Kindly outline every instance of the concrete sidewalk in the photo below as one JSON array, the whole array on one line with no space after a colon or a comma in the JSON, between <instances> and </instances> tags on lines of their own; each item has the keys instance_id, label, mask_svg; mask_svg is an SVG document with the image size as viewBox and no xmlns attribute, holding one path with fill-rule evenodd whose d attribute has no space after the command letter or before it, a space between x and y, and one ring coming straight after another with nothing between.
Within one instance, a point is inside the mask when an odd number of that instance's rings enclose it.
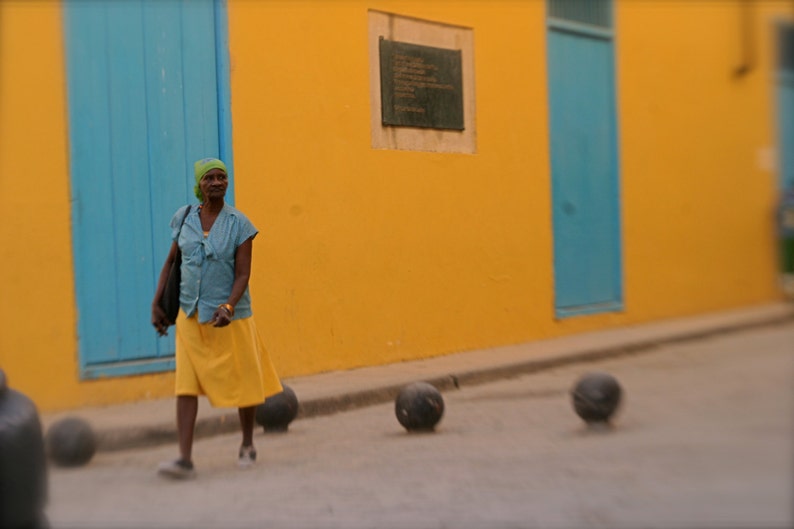
<instances>
[{"instance_id":1,"label":"concrete sidewalk","mask_svg":"<svg viewBox=\"0 0 794 529\"><path fill-rule=\"evenodd\" d=\"M638 353L666 343L701 338L720 333L733 332L760 326L779 324L794 319L794 306L790 303L776 303L692 317L625 327L521 344L454 354L428 359L285 379L283 383L295 391L300 404L298 419L328 414L393 400L404 385L416 381L427 381L442 391L461 386L477 384L568 364ZM118 450L176 442L175 415L175 398L170 398L103 407L85 408L59 413L44 414L41 418L44 430L55 421L66 416L81 416L92 425L98 435L98 449L104 451ZM196 429L196 438L237 431L239 427L236 409L214 409L205 398L201 398Z\"/></svg>"}]
</instances>

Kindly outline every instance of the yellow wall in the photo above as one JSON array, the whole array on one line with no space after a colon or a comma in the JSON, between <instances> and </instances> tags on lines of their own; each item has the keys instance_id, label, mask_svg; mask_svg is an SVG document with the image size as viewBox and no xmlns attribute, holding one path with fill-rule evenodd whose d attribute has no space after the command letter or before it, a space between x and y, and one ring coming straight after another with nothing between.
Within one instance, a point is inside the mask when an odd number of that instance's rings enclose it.
<instances>
[{"instance_id":1,"label":"yellow wall","mask_svg":"<svg viewBox=\"0 0 794 529\"><path fill-rule=\"evenodd\" d=\"M551 315L548 155L544 146L546 122L541 4L529 3L494 17L485 3L364 3L354 2L242 2L230 5L233 114L237 202L263 231L255 246L255 260L266 261L253 280L254 303L270 349L286 375L406 359L522 339ZM369 67L367 51L367 6L468 27L475 26L476 92L482 108L477 117L478 154L473 155L374 150L370 148ZM524 68L514 68L504 51L512 46L513 56L537 57ZM284 44L277 49L260 45L262 36ZM509 35L528 35L517 43Z\"/></svg>"},{"instance_id":2,"label":"yellow wall","mask_svg":"<svg viewBox=\"0 0 794 529\"><path fill-rule=\"evenodd\" d=\"M619 69L627 307L635 318L644 319L712 310L761 302L777 296L776 256L772 248L774 233L775 174L766 158L775 144L772 26L775 13L792 12L791 3L759 2L749 11L756 35L749 50L753 65L749 73L738 78L734 73L746 54L742 45L741 28L743 12L738 2L647 2L622 2L618 20L619 34L618 59Z\"/></svg>"},{"instance_id":3,"label":"yellow wall","mask_svg":"<svg viewBox=\"0 0 794 529\"><path fill-rule=\"evenodd\" d=\"M774 142L771 17L792 12L787 3L759 3L755 14L757 65L743 78L730 76L741 59L739 2L618 2L616 20L623 225L625 312L554 320L553 300L544 3L507 1L232 1L228 4L236 203L262 231L255 244L252 294L259 327L281 374L285 377L545 338L588 330L778 300L771 212L775 175L762 161ZM11 328L0 334L0 363L14 387L32 395L42 409L55 409L171 395L172 374L79 382L70 226L67 123L60 4L41 1L0 3L0 176L9 212L0 226L4 255L0 268L4 280L0 317ZM474 28L477 154L454 154L377 150L370 148L368 8Z\"/></svg>"},{"instance_id":4,"label":"yellow wall","mask_svg":"<svg viewBox=\"0 0 794 529\"><path fill-rule=\"evenodd\" d=\"M271 347L287 375L404 359L504 343L512 343L596 328L764 302L777 297L771 216L774 175L758 166L760 153L773 145L769 45L759 42L760 65L743 79L730 77L741 58L739 3L620 2L617 14L617 49L621 146L626 312L554 321L553 312L543 2L456 2L301 2L233 2L230 9L233 110L239 204L266 230L257 244L257 256L269 262L252 289ZM472 156L371 150L368 143L365 7L475 28L478 154ZM756 10L758 41L768 37L769 14L782 6L771 4ZM282 44L277 48L259 45L263 36Z\"/></svg>"}]
</instances>

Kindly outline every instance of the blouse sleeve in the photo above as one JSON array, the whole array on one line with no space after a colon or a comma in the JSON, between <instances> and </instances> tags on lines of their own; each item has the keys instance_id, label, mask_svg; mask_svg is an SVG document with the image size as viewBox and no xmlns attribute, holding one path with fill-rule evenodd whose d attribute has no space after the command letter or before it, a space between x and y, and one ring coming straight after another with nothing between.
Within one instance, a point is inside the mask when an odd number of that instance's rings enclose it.
<instances>
[{"instance_id":1,"label":"blouse sleeve","mask_svg":"<svg viewBox=\"0 0 794 529\"><path fill-rule=\"evenodd\" d=\"M248 218L243 215L239 215L238 217L239 224L237 232L237 239L235 242L235 247L238 247L247 240L254 237L258 234L258 231Z\"/></svg>"}]
</instances>

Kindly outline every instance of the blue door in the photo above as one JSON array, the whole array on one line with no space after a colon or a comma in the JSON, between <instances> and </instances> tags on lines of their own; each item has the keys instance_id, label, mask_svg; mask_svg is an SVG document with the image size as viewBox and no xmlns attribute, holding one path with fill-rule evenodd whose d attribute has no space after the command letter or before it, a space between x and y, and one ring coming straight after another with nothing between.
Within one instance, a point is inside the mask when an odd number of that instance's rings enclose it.
<instances>
[{"instance_id":1,"label":"blue door","mask_svg":"<svg viewBox=\"0 0 794 529\"><path fill-rule=\"evenodd\" d=\"M221 156L228 152L227 91L224 12L211 0L130 0L118 1L72 0L64 3L69 112L72 225L81 374L83 378L141 373L173 368L174 338L158 339L150 323L151 298L170 243L169 220L178 207L192 201L192 161L205 156Z\"/></svg>"},{"instance_id":2,"label":"blue door","mask_svg":"<svg viewBox=\"0 0 794 529\"><path fill-rule=\"evenodd\" d=\"M549 94L555 305L556 317L618 310L622 308L622 268L621 259L614 59L611 0L572 1L568 0L547 0L548 80Z\"/></svg>"},{"instance_id":3,"label":"blue door","mask_svg":"<svg viewBox=\"0 0 794 529\"><path fill-rule=\"evenodd\" d=\"M778 150L780 154L779 182L781 191L785 189L794 189L794 26L782 23L778 28L778 60L777 77L779 141Z\"/></svg>"}]
</instances>

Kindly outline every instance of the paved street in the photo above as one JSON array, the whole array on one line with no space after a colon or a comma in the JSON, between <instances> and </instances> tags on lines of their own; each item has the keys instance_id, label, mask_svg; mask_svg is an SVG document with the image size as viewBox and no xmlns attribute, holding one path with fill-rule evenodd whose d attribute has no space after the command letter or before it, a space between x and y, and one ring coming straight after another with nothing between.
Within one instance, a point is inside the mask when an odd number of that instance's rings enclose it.
<instances>
[{"instance_id":1,"label":"paved street","mask_svg":"<svg viewBox=\"0 0 794 529\"><path fill-rule=\"evenodd\" d=\"M794 322L668 345L636 355L589 364L579 364L444 393L446 412L435 434L406 434L395 418L392 403L294 422L288 434L266 435L259 429L255 438L260 460L253 470L236 468L237 435L222 435L198 441L193 453L199 477L191 482L166 482L155 474L157 462L176 456L176 445L98 454L86 468L51 470L49 516L54 528L383 528L486 528L783 528L792 526L792 470ZM568 391L580 374L593 369L609 371L619 379L625 390L624 405L611 431L589 431L572 411Z\"/></svg>"}]
</instances>

